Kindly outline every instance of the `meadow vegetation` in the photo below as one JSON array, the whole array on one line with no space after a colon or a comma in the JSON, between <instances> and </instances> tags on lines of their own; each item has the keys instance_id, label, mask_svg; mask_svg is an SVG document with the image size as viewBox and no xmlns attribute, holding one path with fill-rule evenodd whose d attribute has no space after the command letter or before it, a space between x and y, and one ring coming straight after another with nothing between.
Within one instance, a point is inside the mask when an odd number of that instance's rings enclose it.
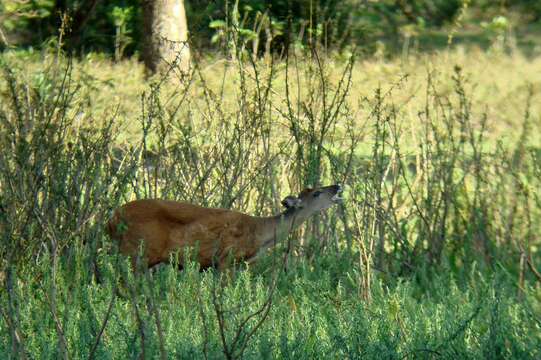
<instances>
[{"instance_id":1,"label":"meadow vegetation","mask_svg":"<svg viewBox=\"0 0 541 360\"><path fill-rule=\"evenodd\" d=\"M131 60L114 63L91 53L78 61L64 57L61 51L30 54L14 51L0 54L0 273L0 353L13 358L391 358L541 358L541 153L539 133L541 106L541 58L512 53L455 48L431 54L407 54L395 59L362 59L349 55L326 54L318 49L293 50L282 58L203 59L179 82L157 77L145 82L141 65ZM280 199L309 185L338 183L345 184L345 202L292 233L250 269L239 263L234 272L199 271L195 263L179 273L173 263L136 276L103 230L113 208L136 198L161 197L267 216L279 211Z\"/></svg>"}]
</instances>

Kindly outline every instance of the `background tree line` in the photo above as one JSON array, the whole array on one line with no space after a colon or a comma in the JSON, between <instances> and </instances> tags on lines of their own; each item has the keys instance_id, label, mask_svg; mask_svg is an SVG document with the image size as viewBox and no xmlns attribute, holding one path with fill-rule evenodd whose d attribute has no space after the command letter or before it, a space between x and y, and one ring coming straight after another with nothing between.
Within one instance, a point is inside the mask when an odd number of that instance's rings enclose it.
<instances>
[{"instance_id":1,"label":"background tree line","mask_svg":"<svg viewBox=\"0 0 541 360\"><path fill-rule=\"evenodd\" d=\"M509 12L519 15L521 25L539 22L541 18L541 2L534 0L381 0L377 1L355 0L254 0L230 1L188 0L185 5L191 43L200 49L212 49L224 41L226 26L236 26L244 38L252 41L252 51L259 52L280 49L283 44L292 39L300 45L316 40L335 49L342 49L350 45L358 45L369 53L374 51L378 40L398 44L401 37L450 25L456 21L463 10L467 10L469 18L478 23ZM66 24L63 45L69 51L81 54L90 51L113 53L117 59L141 52L144 46L144 0L5 0L0 3L0 48L13 47L43 46L56 41L64 20Z\"/></svg>"}]
</instances>

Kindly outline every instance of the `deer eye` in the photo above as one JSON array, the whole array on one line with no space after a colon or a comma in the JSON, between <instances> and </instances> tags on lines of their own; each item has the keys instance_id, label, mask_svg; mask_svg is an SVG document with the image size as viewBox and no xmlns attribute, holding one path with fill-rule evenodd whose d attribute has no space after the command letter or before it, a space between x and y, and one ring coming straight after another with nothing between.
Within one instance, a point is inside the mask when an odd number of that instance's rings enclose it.
<instances>
[{"instance_id":1,"label":"deer eye","mask_svg":"<svg viewBox=\"0 0 541 360\"><path fill-rule=\"evenodd\" d=\"M313 194L314 197L318 197L322 192L323 191L315 191Z\"/></svg>"}]
</instances>

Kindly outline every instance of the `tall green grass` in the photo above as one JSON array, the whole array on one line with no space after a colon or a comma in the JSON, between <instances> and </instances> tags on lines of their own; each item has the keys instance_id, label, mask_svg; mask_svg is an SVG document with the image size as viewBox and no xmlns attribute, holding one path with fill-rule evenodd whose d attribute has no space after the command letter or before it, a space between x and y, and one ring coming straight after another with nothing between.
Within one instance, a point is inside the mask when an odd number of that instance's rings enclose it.
<instances>
[{"instance_id":1,"label":"tall green grass","mask_svg":"<svg viewBox=\"0 0 541 360\"><path fill-rule=\"evenodd\" d=\"M424 106L417 114L416 127L404 123L402 96L408 80L407 75L365 97L355 93L357 61L350 57L339 67L315 51L302 54L292 52L282 61L261 63L241 56L234 62L224 62L219 83L198 66L174 87L165 79L153 79L139 99L138 116L123 125L115 108L100 113L102 118L93 118L92 101L84 94L90 81L74 76L71 61L57 57L40 75L28 80L19 63L3 59L0 110L0 267L3 287L0 296L0 352L14 358L175 358L482 358L537 358L541 347L539 274L541 154L530 139L539 115L531 111L536 89L532 87L524 101L517 142L487 142L488 115L475 110L467 70L456 66L447 80L453 85L442 93L438 78L429 73L421 91L409 95L422 98ZM277 212L281 198L306 186L338 182L346 185L345 200L339 207L316 217L277 246L252 268L221 274L214 271L198 272L196 263L182 273L169 266L134 276L103 230L111 211L131 198L159 197L235 209L260 216ZM140 129L127 142L121 138L124 127Z\"/></svg>"}]
</instances>

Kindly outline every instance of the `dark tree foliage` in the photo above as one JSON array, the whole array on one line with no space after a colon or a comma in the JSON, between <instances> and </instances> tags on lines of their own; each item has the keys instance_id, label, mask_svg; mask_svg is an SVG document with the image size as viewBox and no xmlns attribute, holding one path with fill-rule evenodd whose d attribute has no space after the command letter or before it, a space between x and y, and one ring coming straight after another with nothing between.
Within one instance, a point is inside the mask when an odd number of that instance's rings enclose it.
<instances>
[{"instance_id":1,"label":"dark tree foliage","mask_svg":"<svg viewBox=\"0 0 541 360\"><path fill-rule=\"evenodd\" d=\"M210 25L217 21L231 22L233 8L239 9L237 15L243 22L242 26L248 30L256 28L259 17L264 14L280 32L272 36L272 49L280 49L289 41L304 43L316 40L328 47L340 49L348 45L358 45L369 49L376 40L398 40L402 26L415 25L423 29L440 27L453 21L463 5L464 0L381 0L377 1L355 0L238 0L185 0L185 4L191 41L196 48L205 49L216 47L216 43L212 41L217 30ZM130 55L142 51L142 16L140 0L39 0L31 1L7 0L0 3L0 28L12 46L41 46L49 40L57 38L62 22L62 14L67 14L70 20L63 44L67 50L80 54L90 51L99 51L114 53L115 57ZM510 9L521 15L525 22L535 22L541 20L541 2L537 0L509 0L504 2L484 0L471 0L468 7L476 14L501 14ZM256 33L264 44L270 32L261 31ZM0 41L0 47L7 45Z\"/></svg>"}]
</instances>

